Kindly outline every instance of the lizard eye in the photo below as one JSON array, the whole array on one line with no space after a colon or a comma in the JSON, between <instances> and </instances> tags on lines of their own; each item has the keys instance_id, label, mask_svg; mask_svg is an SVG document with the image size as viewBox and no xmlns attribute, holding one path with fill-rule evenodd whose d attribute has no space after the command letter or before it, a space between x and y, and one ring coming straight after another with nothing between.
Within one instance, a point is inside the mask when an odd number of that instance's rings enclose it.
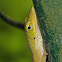
<instances>
[{"instance_id":1,"label":"lizard eye","mask_svg":"<svg viewBox=\"0 0 62 62\"><path fill-rule=\"evenodd\" d=\"M29 31L33 29L33 27L31 23L28 23L26 26L26 30Z\"/></svg>"},{"instance_id":2,"label":"lizard eye","mask_svg":"<svg viewBox=\"0 0 62 62\"><path fill-rule=\"evenodd\" d=\"M31 29L31 26L28 26L28 29Z\"/></svg>"}]
</instances>

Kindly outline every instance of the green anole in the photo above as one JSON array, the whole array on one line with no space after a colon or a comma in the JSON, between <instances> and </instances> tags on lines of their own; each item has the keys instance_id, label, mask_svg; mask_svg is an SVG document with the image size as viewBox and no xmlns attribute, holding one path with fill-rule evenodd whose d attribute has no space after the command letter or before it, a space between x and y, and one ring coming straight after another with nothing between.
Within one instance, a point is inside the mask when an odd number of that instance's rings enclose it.
<instances>
[{"instance_id":1,"label":"green anole","mask_svg":"<svg viewBox=\"0 0 62 62\"><path fill-rule=\"evenodd\" d=\"M32 54L33 62L46 62L46 52L44 44L40 30L38 25L37 18L34 7L32 7L27 18L25 20L25 29L26 35L28 42L28 44Z\"/></svg>"}]
</instances>

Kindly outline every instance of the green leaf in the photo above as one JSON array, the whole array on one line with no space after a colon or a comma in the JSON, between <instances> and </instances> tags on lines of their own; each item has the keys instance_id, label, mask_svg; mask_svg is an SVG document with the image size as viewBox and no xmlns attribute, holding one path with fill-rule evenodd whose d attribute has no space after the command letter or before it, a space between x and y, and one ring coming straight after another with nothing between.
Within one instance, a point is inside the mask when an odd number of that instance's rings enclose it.
<instances>
[{"instance_id":1,"label":"green leaf","mask_svg":"<svg viewBox=\"0 0 62 62\"><path fill-rule=\"evenodd\" d=\"M33 0L33 2L36 12L39 24L41 31L43 34L42 33L43 36L44 41L45 39L46 50L48 54L48 62L62 62L62 0Z\"/></svg>"}]
</instances>

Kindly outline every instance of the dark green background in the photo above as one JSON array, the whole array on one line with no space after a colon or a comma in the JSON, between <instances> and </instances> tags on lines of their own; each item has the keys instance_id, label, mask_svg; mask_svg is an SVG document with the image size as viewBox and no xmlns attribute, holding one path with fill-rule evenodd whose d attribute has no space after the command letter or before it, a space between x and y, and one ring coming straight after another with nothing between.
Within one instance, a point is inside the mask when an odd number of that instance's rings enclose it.
<instances>
[{"instance_id":1,"label":"dark green background","mask_svg":"<svg viewBox=\"0 0 62 62\"><path fill-rule=\"evenodd\" d=\"M62 62L62 0L33 0L34 5L38 20L39 24L43 37L43 39L45 43L46 49L47 54L48 52L48 62Z\"/></svg>"},{"instance_id":2,"label":"dark green background","mask_svg":"<svg viewBox=\"0 0 62 62\"><path fill-rule=\"evenodd\" d=\"M12 26L7 24L1 19L0 20L0 62L32 62L32 59L31 55L27 42L26 38L25 31ZM32 0L0 0L0 11L2 12L9 17L19 22L24 24L24 20L27 16L32 5Z\"/></svg>"}]
</instances>

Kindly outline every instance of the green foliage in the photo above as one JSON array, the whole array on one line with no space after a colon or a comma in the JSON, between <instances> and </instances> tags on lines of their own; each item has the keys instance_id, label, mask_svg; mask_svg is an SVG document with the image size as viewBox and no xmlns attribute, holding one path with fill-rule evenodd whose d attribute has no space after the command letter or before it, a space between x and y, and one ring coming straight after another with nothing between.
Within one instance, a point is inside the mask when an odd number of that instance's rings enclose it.
<instances>
[{"instance_id":1,"label":"green foliage","mask_svg":"<svg viewBox=\"0 0 62 62\"><path fill-rule=\"evenodd\" d=\"M0 19L0 62L32 62L32 59L30 51L28 47L28 46L25 33L24 30L19 29L9 25L4 22L2 22L4 21ZM24 23L24 21L27 16L32 5L32 1L30 0L0 0L0 11L2 12L9 17L21 23Z\"/></svg>"},{"instance_id":2,"label":"green foliage","mask_svg":"<svg viewBox=\"0 0 62 62\"><path fill-rule=\"evenodd\" d=\"M40 28L41 30L44 34L43 34L45 37L44 37L46 48L48 54L48 62L62 62L62 8L61 7L62 7L62 0L33 0L34 6L35 6L35 10L36 10L37 16L40 23L39 24L40 25ZM44 32L45 32L45 33Z\"/></svg>"}]
</instances>

